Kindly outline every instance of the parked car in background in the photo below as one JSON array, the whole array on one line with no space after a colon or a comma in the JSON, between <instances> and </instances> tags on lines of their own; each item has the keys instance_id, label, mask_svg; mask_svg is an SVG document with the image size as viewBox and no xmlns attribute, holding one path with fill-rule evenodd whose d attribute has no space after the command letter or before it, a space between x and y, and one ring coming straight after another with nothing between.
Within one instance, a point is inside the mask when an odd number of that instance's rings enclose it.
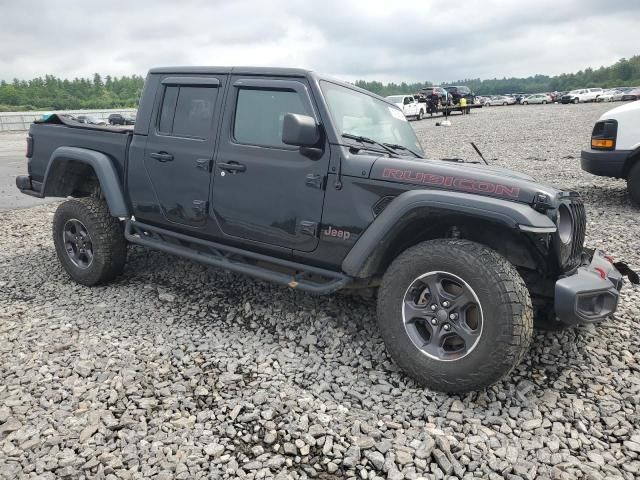
<instances>
[{"instance_id":1,"label":"parked car in background","mask_svg":"<svg viewBox=\"0 0 640 480\"><path fill-rule=\"evenodd\" d=\"M77 122L81 123L95 125L108 125L105 121L94 116L88 115L78 115L74 118Z\"/></svg>"},{"instance_id":2,"label":"parked car in background","mask_svg":"<svg viewBox=\"0 0 640 480\"><path fill-rule=\"evenodd\" d=\"M617 89L608 89L603 91L603 93L597 98L596 102L607 102L620 101L625 92Z\"/></svg>"},{"instance_id":3,"label":"parked car in background","mask_svg":"<svg viewBox=\"0 0 640 480\"><path fill-rule=\"evenodd\" d=\"M463 86L447 86L443 88L448 92L449 96L449 101L451 105L459 104L462 97L466 98L467 104L471 104L475 103L475 96L469 87Z\"/></svg>"},{"instance_id":4,"label":"parked car in background","mask_svg":"<svg viewBox=\"0 0 640 480\"><path fill-rule=\"evenodd\" d=\"M632 200L640 206L640 102L635 102L619 106L603 114L593 128L590 148L581 152L581 163L582 169L595 175L615 178L626 179L628 190Z\"/></svg>"},{"instance_id":5,"label":"parked car in background","mask_svg":"<svg viewBox=\"0 0 640 480\"><path fill-rule=\"evenodd\" d=\"M425 100L430 97L437 100L441 105L447 105L449 97L448 91L441 87L436 86L434 87L425 87L420 90L420 95L424 96Z\"/></svg>"},{"instance_id":6,"label":"parked car in background","mask_svg":"<svg viewBox=\"0 0 640 480\"><path fill-rule=\"evenodd\" d=\"M564 95L561 99L561 103L565 104L570 103L575 103L573 104L588 102L592 102L596 101L603 92L603 88L587 88L583 89L573 90Z\"/></svg>"},{"instance_id":7,"label":"parked car in background","mask_svg":"<svg viewBox=\"0 0 640 480\"><path fill-rule=\"evenodd\" d=\"M512 105L516 103L515 97L507 96L495 95L497 96L492 96L491 99L486 105L496 106L497 105L504 105L502 106Z\"/></svg>"},{"instance_id":8,"label":"parked car in background","mask_svg":"<svg viewBox=\"0 0 640 480\"><path fill-rule=\"evenodd\" d=\"M123 114L115 113L109 115L108 120L109 125L135 125L135 115L129 114Z\"/></svg>"},{"instance_id":9,"label":"parked car in background","mask_svg":"<svg viewBox=\"0 0 640 480\"><path fill-rule=\"evenodd\" d=\"M640 86L639 88L635 88L625 93L624 94L621 98L622 101L634 101L640 99Z\"/></svg>"},{"instance_id":10,"label":"parked car in background","mask_svg":"<svg viewBox=\"0 0 640 480\"><path fill-rule=\"evenodd\" d=\"M420 102L412 95L392 95L385 98L399 107L407 118L412 117L421 120L424 116L426 110L425 104Z\"/></svg>"},{"instance_id":11,"label":"parked car in background","mask_svg":"<svg viewBox=\"0 0 640 480\"><path fill-rule=\"evenodd\" d=\"M525 105L530 104L544 104L551 103L553 100L548 94L544 93L542 94L538 94L530 95L524 98L521 103Z\"/></svg>"}]
</instances>

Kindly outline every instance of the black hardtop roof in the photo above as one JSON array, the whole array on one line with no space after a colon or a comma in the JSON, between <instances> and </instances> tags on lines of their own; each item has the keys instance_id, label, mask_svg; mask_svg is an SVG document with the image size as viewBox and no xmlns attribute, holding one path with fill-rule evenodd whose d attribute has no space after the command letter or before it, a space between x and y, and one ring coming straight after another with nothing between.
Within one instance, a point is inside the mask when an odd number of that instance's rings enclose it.
<instances>
[{"instance_id":1,"label":"black hardtop roof","mask_svg":"<svg viewBox=\"0 0 640 480\"><path fill-rule=\"evenodd\" d=\"M357 86L330 76L319 74L309 69L278 67L217 66L173 66L171 67L157 67L149 70L149 74L222 74L251 75L274 76L284 76L308 78L310 77L319 80L325 80L377 98L389 102L385 98L379 95L361 88Z\"/></svg>"},{"instance_id":2,"label":"black hardtop roof","mask_svg":"<svg viewBox=\"0 0 640 480\"><path fill-rule=\"evenodd\" d=\"M288 76L305 77L312 73L310 70L298 68L268 67L232 66L188 66L178 67L174 66L172 67L157 67L149 70L149 74L161 74L165 73L176 74L227 74L256 75L265 75Z\"/></svg>"}]
</instances>

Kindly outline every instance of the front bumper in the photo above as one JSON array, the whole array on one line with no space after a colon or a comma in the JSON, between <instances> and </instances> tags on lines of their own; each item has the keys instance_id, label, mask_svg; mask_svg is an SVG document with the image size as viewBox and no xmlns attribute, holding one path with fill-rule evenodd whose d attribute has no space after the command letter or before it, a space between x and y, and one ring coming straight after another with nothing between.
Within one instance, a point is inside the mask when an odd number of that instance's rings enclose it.
<instances>
[{"instance_id":1,"label":"front bumper","mask_svg":"<svg viewBox=\"0 0 640 480\"><path fill-rule=\"evenodd\" d=\"M596 250L591 259L585 258L585 262L573 274L560 279L555 283L555 312L559 321L568 325L585 324L604 320L616 310L619 296L619 292L623 284L622 275L606 257L603 252Z\"/></svg>"},{"instance_id":2,"label":"front bumper","mask_svg":"<svg viewBox=\"0 0 640 480\"><path fill-rule=\"evenodd\" d=\"M628 150L600 150L588 149L581 152L581 168L585 171L595 175L616 178L624 178L624 169L625 163L631 152Z\"/></svg>"}]
</instances>

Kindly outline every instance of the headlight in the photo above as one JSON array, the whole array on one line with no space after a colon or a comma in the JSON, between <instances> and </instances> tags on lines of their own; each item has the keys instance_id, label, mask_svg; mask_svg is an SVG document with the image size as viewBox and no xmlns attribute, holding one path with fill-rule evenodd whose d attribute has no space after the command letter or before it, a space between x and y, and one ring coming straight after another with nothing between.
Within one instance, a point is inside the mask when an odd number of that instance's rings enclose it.
<instances>
[{"instance_id":1,"label":"headlight","mask_svg":"<svg viewBox=\"0 0 640 480\"><path fill-rule=\"evenodd\" d=\"M562 243L566 245L571 243L573 235L573 219L570 212L568 207L564 204L561 204L558 210L557 214L557 218L556 222L558 231L558 235Z\"/></svg>"}]
</instances>

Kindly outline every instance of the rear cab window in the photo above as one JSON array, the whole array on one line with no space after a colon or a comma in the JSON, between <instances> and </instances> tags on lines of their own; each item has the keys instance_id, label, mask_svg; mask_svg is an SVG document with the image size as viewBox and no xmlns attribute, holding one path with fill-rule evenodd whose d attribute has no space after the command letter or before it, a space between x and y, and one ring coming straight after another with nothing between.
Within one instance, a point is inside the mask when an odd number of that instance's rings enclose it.
<instances>
[{"instance_id":1,"label":"rear cab window","mask_svg":"<svg viewBox=\"0 0 640 480\"><path fill-rule=\"evenodd\" d=\"M212 86L173 85L165 87L158 123L158 132L163 135L202 139L208 139L212 133L212 121L219 88Z\"/></svg>"}]
</instances>

